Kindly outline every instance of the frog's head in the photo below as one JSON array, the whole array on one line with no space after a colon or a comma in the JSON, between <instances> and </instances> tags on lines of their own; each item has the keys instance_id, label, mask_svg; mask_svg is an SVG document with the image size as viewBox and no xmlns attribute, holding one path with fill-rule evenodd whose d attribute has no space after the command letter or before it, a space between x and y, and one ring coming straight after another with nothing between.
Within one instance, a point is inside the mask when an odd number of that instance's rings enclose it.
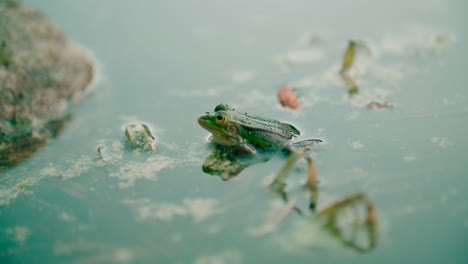
<instances>
[{"instance_id":1,"label":"frog's head","mask_svg":"<svg viewBox=\"0 0 468 264\"><path fill-rule=\"evenodd\" d=\"M227 104L220 104L215 107L214 113L210 113L208 112L204 115L198 118L198 123L205 129L212 133L212 142L217 144L229 146L237 145L239 142L239 129L235 123L233 122L229 113L230 109Z\"/></svg>"}]
</instances>

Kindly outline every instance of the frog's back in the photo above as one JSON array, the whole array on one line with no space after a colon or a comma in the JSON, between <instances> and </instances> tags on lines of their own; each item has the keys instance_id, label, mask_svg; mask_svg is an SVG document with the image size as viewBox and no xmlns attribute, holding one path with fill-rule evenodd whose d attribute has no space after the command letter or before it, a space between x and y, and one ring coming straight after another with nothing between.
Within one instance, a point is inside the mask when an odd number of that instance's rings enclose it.
<instances>
[{"instance_id":1,"label":"frog's back","mask_svg":"<svg viewBox=\"0 0 468 264\"><path fill-rule=\"evenodd\" d=\"M275 151L283 149L289 145L290 141L282 136L278 134L256 129L246 129L245 127L241 129L242 137L247 140L248 143L258 148L265 150L271 150Z\"/></svg>"},{"instance_id":2,"label":"frog's back","mask_svg":"<svg viewBox=\"0 0 468 264\"><path fill-rule=\"evenodd\" d=\"M292 125L268 118L248 115L230 111L231 121L241 125L247 130L263 132L265 135L272 134L271 136L276 138L279 136L278 140L282 139L290 140L300 134L299 130Z\"/></svg>"}]
</instances>

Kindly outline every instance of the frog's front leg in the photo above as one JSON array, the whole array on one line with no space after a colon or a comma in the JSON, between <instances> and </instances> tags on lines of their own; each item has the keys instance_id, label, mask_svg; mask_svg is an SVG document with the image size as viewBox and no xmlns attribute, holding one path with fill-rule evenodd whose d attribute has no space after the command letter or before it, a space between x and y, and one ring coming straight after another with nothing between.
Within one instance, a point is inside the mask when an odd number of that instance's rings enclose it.
<instances>
[{"instance_id":1,"label":"frog's front leg","mask_svg":"<svg viewBox=\"0 0 468 264\"><path fill-rule=\"evenodd\" d=\"M253 156L257 154L257 150L253 146L245 142L238 145L233 148L233 154L236 156Z\"/></svg>"},{"instance_id":2,"label":"frog's front leg","mask_svg":"<svg viewBox=\"0 0 468 264\"><path fill-rule=\"evenodd\" d=\"M244 138L237 134L236 139L238 143L237 145L233 147L232 153L236 156L241 157L249 156L253 156L257 154L257 151L254 146L250 145Z\"/></svg>"}]
</instances>

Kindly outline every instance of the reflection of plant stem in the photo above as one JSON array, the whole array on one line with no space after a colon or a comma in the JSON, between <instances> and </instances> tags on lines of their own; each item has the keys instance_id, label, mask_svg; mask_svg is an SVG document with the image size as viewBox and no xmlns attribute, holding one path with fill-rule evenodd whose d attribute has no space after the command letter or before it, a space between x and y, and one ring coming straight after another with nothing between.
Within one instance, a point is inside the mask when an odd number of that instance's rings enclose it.
<instances>
[{"instance_id":1,"label":"reflection of plant stem","mask_svg":"<svg viewBox=\"0 0 468 264\"><path fill-rule=\"evenodd\" d=\"M359 91L358 87L355 81L350 77L343 73L340 74L340 75L345 84L347 89L348 95L350 97L357 94Z\"/></svg>"},{"instance_id":2,"label":"reflection of plant stem","mask_svg":"<svg viewBox=\"0 0 468 264\"><path fill-rule=\"evenodd\" d=\"M367 225L369 226L370 238L370 247L374 248L376 246L377 242L377 212L375 208L372 204L368 204L367 211L368 211L367 218Z\"/></svg>"},{"instance_id":3,"label":"reflection of plant stem","mask_svg":"<svg viewBox=\"0 0 468 264\"><path fill-rule=\"evenodd\" d=\"M306 158L308 165L308 177L306 183L307 186L311 188L316 187L318 181L317 176L317 172L313 161L311 157L307 155L307 156L304 157Z\"/></svg>"},{"instance_id":4,"label":"reflection of plant stem","mask_svg":"<svg viewBox=\"0 0 468 264\"><path fill-rule=\"evenodd\" d=\"M319 216L323 215L324 216L334 216L336 215L338 210L342 209L346 206L349 206L355 203L360 201L367 200L366 196L361 193L359 194L347 197L341 200L336 202L329 206L323 209L319 212Z\"/></svg>"},{"instance_id":5,"label":"reflection of plant stem","mask_svg":"<svg viewBox=\"0 0 468 264\"><path fill-rule=\"evenodd\" d=\"M282 210L280 214L273 218L268 220L266 224L268 226L274 227L281 223L286 216L290 214L290 212L294 209L296 209L295 205L295 201L291 201L287 203L285 208Z\"/></svg>"},{"instance_id":6,"label":"reflection of plant stem","mask_svg":"<svg viewBox=\"0 0 468 264\"><path fill-rule=\"evenodd\" d=\"M375 208L366 195L361 193L362 194L353 195L343 199L329 206L318 213L319 217L325 220L324 226L325 230L329 231L331 234L345 245L359 252L367 252L375 248L377 241L377 213ZM341 229L337 224L338 213L343 210L351 208L355 211L354 205L358 205L361 204L365 204L367 212L364 224L359 222L355 215L356 220L351 239L346 239ZM363 226L367 228L369 237L369 243L368 247L359 245L355 241L354 236L356 229L363 225Z\"/></svg>"},{"instance_id":7,"label":"reflection of plant stem","mask_svg":"<svg viewBox=\"0 0 468 264\"><path fill-rule=\"evenodd\" d=\"M311 211L315 211L317 205L318 199L318 190L317 185L313 186L309 186L310 199L309 208Z\"/></svg>"},{"instance_id":8,"label":"reflection of plant stem","mask_svg":"<svg viewBox=\"0 0 468 264\"><path fill-rule=\"evenodd\" d=\"M16 197L27 188L35 184L41 180L46 175L40 175L31 181L25 180L17 185L17 189L15 195Z\"/></svg>"}]
</instances>

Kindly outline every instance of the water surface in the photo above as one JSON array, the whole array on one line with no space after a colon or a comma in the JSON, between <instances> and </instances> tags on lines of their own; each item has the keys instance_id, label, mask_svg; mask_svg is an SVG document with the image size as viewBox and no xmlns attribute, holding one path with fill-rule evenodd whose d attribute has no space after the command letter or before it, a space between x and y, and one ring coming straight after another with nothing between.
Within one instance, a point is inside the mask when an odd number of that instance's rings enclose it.
<instances>
[{"instance_id":1,"label":"water surface","mask_svg":"<svg viewBox=\"0 0 468 264\"><path fill-rule=\"evenodd\" d=\"M30 159L15 167L1 173L0 206L0 258L2 263L128 263L345 263L467 263L468 221L466 157L468 122L466 3L462 1L255 1L220 2L216 1L137 1L47 1L29 0L30 4L38 8L58 24L73 39L94 53L100 68L100 82L92 94L72 110L73 118L63 133ZM302 131L301 139L317 137L326 141L312 152L320 178L318 209L348 195L363 192L372 200L378 211L378 242L375 250L362 254L344 246L312 222L308 212L306 218L292 212L269 232L259 232L271 215L280 214L287 205L265 188L267 179L280 169L284 161L281 157L249 167L233 180L225 181L202 172L201 165L208 154L207 133L196 123L196 119L222 101L241 111L275 118L292 123ZM349 39L360 39L370 48L371 55L363 57L352 74L359 86L359 94L350 99L338 74L342 56ZM133 120L142 120L153 126L157 141L155 153L135 153L125 148L122 125ZM285 83L295 85L303 106L297 111L284 110L276 100L276 90ZM308 193L302 187L306 172L297 170L288 179L288 191L299 207L307 213ZM96 149L103 145L108 154L108 165L96 166ZM367 109L364 105L374 99L394 104L392 109ZM30 187L18 189L21 183L30 183Z\"/></svg>"}]
</instances>

